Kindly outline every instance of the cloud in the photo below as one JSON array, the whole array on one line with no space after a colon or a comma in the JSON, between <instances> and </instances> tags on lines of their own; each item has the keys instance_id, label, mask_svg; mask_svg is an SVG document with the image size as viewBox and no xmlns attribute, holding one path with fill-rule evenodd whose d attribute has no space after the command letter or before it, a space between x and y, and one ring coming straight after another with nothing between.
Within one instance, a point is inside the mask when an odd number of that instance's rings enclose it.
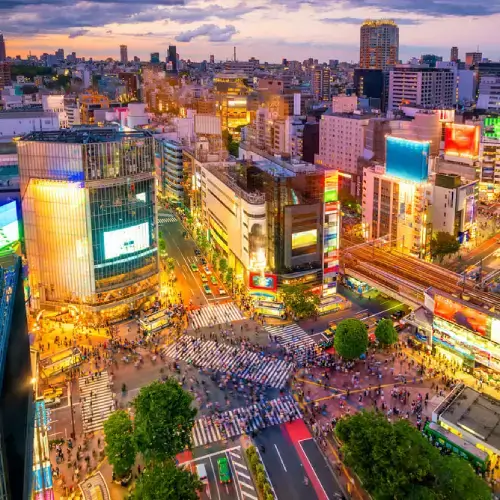
<instances>
[{"instance_id":1,"label":"cloud","mask_svg":"<svg viewBox=\"0 0 500 500\"><path fill-rule=\"evenodd\" d=\"M69 0L2 0L0 3L0 10L8 10L20 8L28 6L41 6L43 5L56 7L59 6L70 6L76 3ZM120 5L131 4L136 6L139 2L143 5L160 5L165 6L184 5L184 0L140 0L140 2L137 0L88 0L89 3L100 4L114 4L115 8Z\"/></svg>"},{"instance_id":2,"label":"cloud","mask_svg":"<svg viewBox=\"0 0 500 500\"><path fill-rule=\"evenodd\" d=\"M241 2L233 7L226 8L217 4L208 5L205 7L180 7L173 9L164 10L165 17L172 21L177 21L186 23L190 23L199 21L203 21L209 18L214 18L230 20L235 20L240 19L245 15L257 10L267 9L263 6L248 6L245 2Z\"/></svg>"},{"instance_id":3,"label":"cloud","mask_svg":"<svg viewBox=\"0 0 500 500\"><path fill-rule=\"evenodd\" d=\"M326 23L335 24L351 24L359 26L367 19L363 18L342 17L344 18L322 18L321 21ZM415 19L397 18L391 18L399 25L418 25L422 23L422 20Z\"/></svg>"},{"instance_id":4,"label":"cloud","mask_svg":"<svg viewBox=\"0 0 500 500\"><path fill-rule=\"evenodd\" d=\"M174 39L179 42L189 42L194 39L200 37L207 37L210 42L225 42L230 40L237 32L236 28L231 25L227 25L224 27L219 27L213 24L204 24L195 29L181 33Z\"/></svg>"},{"instance_id":5,"label":"cloud","mask_svg":"<svg viewBox=\"0 0 500 500\"><path fill-rule=\"evenodd\" d=\"M72 39L75 38L83 36L89 32L91 30L85 29L78 29L80 30L75 30L70 32L68 36L68 38Z\"/></svg>"}]
</instances>

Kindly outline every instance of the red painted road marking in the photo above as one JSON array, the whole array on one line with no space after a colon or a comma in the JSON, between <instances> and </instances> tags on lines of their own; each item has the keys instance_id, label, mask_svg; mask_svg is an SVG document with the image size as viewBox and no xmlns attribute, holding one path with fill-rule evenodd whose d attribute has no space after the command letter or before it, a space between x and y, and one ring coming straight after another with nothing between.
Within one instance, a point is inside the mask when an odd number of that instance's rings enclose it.
<instances>
[{"instance_id":1,"label":"red painted road marking","mask_svg":"<svg viewBox=\"0 0 500 500\"><path fill-rule=\"evenodd\" d=\"M193 460L193 455L191 451L187 450L177 455L176 458L178 465L182 465L182 464Z\"/></svg>"},{"instance_id":2,"label":"red painted road marking","mask_svg":"<svg viewBox=\"0 0 500 500\"><path fill-rule=\"evenodd\" d=\"M301 442L313 438L303 420L296 420L293 422L284 424L287 432L300 458L309 479L317 495L318 499L323 500L328 500L328 497L319 479L302 447Z\"/></svg>"}]
</instances>

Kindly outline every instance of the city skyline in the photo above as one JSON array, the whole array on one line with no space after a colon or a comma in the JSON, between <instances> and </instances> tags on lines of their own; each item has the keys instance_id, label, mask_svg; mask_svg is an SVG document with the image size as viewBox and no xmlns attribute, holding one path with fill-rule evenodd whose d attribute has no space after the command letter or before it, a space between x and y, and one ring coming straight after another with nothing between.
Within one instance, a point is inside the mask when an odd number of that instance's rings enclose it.
<instances>
[{"instance_id":1,"label":"city skyline","mask_svg":"<svg viewBox=\"0 0 500 500\"><path fill-rule=\"evenodd\" d=\"M450 47L458 45L460 58L465 59L465 53L480 48L484 55L496 61L500 56L497 41L491 36L500 20L500 6L495 3L485 6L463 0L454 4L446 4L433 0L413 5L388 0L382 8L377 1L348 0L342 3L336 0L273 0L271 4L258 0L252 4L236 0L227 0L223 6L211 2L171 0L136 2L111 2L107 0L96 0L71 4L66 0L15 0L0 8L6 21L2 26L7 42L7 54L10 58L18 55L52 53L59 47L64 47L66 52L76 51L80 56L102 59L109 57L119 60L121 43L127 45L130 59L137 55L144 60L152 52L159 51L164 59L169 44L176 45L181 58L197 60L208 59L210 54L215 54L218 61L232 58L233 46L237 45L239 59L255 56L263 61L278 62L283 58L300 60L313 56L325 62L332 58L355 62L359 61L359 28L364 19L394 19L400 28L400 59L404 61L425 53L435 53L449 59ZM468 30L462 29L465 21Z\"/></svg>"}]
</instances>

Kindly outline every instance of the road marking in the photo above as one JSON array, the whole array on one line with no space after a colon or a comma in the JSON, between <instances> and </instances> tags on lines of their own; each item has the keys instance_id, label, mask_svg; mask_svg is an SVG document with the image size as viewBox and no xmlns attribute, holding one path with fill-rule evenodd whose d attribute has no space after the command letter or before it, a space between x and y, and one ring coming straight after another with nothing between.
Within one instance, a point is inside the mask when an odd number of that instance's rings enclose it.
<instances>
[{"instance_id":1,"label":"road marking","mask_svg":"<svg viewBox=\"0 0 500 500\"><path fill-rule=\"evenodd\" d=\"M216 475L216 471L213 465L212 459L210 456L209 459L212 469L214 475L216 488L219 500L221 500L221 497L220 492ZM220 452L219 453L220 455Z\"/></svg>"},{"instance_id":2,"label":"road marking","mask_svg":"<svg viewBox=\"0 0 500 500\"><path fill-rule=\"evenodd\" d=\"M306 438L308 439L303 439L298 441L298 443L301 448L305 458L306 459L308 463L322 490L326 499L328 499L329 498L325 490L310 461L302 445L302 442L308 440L313 440L313 438Z\"/></svg>"},{"instance_id":3,"label":"road marking","mask_svg":"<svg viewBox=\"0 0 500 500\"><path fill-rule=\"evenodd\" d=\"M198 457L185 462L183 462L183 465L202 460L218 455L219 455L224 451L230 452L231 451L241 449L241 446L236 446L223 450L216 452L215 452Z\"/></svg>"},{"instance_id":4,"label":"road marking","mask_svg":"<svg viewBox=\"0 0 500 500\"><path fill-rule=\"evenodd\" d=\"M237 472L238 476L240 476L240 475L246 478L247 479L251 479L251 477L250 476L246 474L241 472Z\"/></svg>"},{"instance_id":5,"label":"road marking","mask_svg":"<svg viewBox=\"0 0 500 500\"><path fill-rule=\"evenodd\" d=\"M242 494L243 495L254 500L259 500L258 498L251 494L247 492L242 490L241 492Z\"/></svg>"},{"instance_id":6,"label":"road marking","mask_svg":"<svg viewBox=\"0 0 500 500\"><path fill-rule=\"evenodd\" d=\"M282 458L278 448L276 444L274 444L275 448L280 460L282 465L285 472L287 472L287 470L285 466L284 462Z\"/></svg>"},{"instance_id":7,"label":"road marking","mask_svg":"<svg viewBox=\"0 0 500 500\"><path fill-rule=\"evenodd\" d=\"M245 486L250 489L254 491L255 491L255 487L254 489L253 485L247 483L240 480L239 482L241 486L242 485Z\"/></svg>"},{"instance_id":8,"label":"road marking","mask_svg":"<svg viewBox=\"0 0 500 500\"><path fill-rule=\"evenodd\" d=\"M229 456L231 452L226 452L225 454L229 464L230 469L233 476L236 480L237 485L238 483L238 488L235 488L237 495L238 500L240 500L240 496L242 495L241 485L241 481L239 480L239 476L237 475L233 460L231 460ZM229 491L227 483L226 485L226 490L228 495L229 495Z\"/></svg>"},{"instance_id":9,"label":"road marking","mask_svg":"<svg viewBox=\"0 0 500 500\"><path fill-rule=\"evenodd\" d=\"M238 462L235 462L234 465L238 465L239 467L244 469L245 470L248 468L245 465ZM231 455L236 457L236 455L233 455L231 452ZM242 457L238 457L236 458L240 458Z\"/></svg>"},{"instance_id":10,"label":"road marking","mask_svg":"<svg viewBox=\"0 0 500 500\"><path fill-rule=\"evenodd\" d=\"M400 308L402 304L398 304L398 305L392 307L367 317L363 318L363 320L364 320L381 315L382 314L390 311L394 309Z\"/></svg>"}]
</instances>

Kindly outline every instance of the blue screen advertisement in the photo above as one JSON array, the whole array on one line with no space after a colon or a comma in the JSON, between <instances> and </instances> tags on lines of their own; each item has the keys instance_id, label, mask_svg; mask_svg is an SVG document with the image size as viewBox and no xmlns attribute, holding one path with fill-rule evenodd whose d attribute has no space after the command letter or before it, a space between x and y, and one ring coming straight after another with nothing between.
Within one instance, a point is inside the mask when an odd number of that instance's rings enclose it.
<instances>
[{"instance_id":1,"label":"blue screen advertisement","mask_svg":"<svg viewBox=\"0 0 500 500\"><path fill-rule=\"evenodd\" d=\"M430 143L405 139L389 136L386 141L386 174L403 179L415 182L421 182L428 180L428 167L430 148Z\"/></svg>"}]
</instances>

